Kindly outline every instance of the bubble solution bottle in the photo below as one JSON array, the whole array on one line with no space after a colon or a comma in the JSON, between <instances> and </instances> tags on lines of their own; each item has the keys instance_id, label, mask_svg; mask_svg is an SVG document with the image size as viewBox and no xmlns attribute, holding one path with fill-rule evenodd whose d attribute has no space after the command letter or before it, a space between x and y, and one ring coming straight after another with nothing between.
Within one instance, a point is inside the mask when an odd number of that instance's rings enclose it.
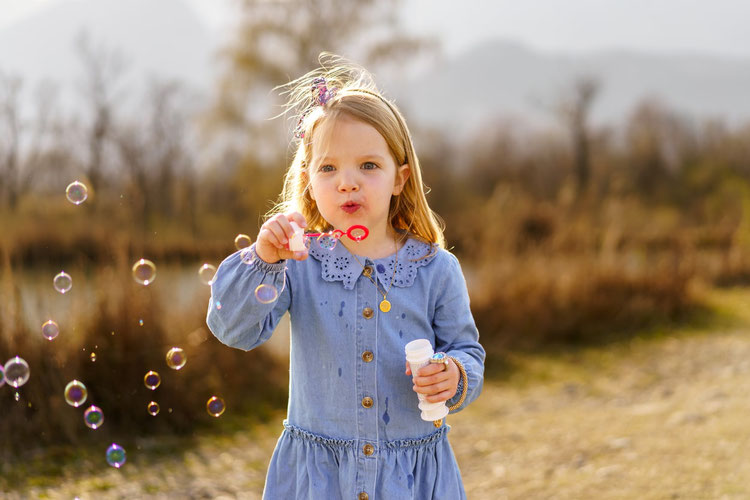
<instances>
[{"instance_id":1,"label":"bubble solution bottle","mask_svg":"<svg viewBox=\"0 0 750 500\"><path fill-rule=\"evenodd\" d=\"M409 364L412 374L412 378L416 377L416 373L418 369L429 364L431 356L435 353L430 343L427 339L417 339L406 344L405 349L406 359ZM421 418L426 421L437 421L442 419L448 414L449 410L444 402L431 403L426 400L426 395L418 393L419 402L418 407L421 411Z\"/></svg>"}]
</instances>

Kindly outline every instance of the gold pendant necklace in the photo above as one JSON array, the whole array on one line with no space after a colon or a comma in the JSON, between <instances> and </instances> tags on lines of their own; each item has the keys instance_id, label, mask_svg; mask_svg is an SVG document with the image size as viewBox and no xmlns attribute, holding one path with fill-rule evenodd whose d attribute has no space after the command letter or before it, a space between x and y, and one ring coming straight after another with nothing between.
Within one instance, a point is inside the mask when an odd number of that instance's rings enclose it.
<instances>
[{"instance_id":1,"label":"gold pendant necklace","mask_svg":"<svg viewBox=\"0 0 750 500\"><path fill-rule=\"evenodd\" d=\"M375 285L376 289L383 297L383 298L379 305L380 310L385 313L389 312L391 309L391 302L387 300L387 295L392 287L395 274L398 263L398 248L396 240L394 240L395 248L396 250L395 255L395 259L392 277L390 282L389 287L385 292L381 292L376 280L375 280L369 275L365 273L365 276ZM365 266L362 264L354 253L351 254L365 271Z\"/></svg>"}]
</instances>

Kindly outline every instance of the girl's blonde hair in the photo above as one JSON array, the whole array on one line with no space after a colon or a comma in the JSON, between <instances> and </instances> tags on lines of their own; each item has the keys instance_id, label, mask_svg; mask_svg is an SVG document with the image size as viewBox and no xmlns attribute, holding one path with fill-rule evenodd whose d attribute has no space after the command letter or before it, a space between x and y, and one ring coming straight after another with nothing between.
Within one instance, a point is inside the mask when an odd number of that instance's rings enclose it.
<instances>
[{"instance_id":1,"label":"girl's blonde hair","mask_svg":"<svg viewBox=\"0 0 750 500\"><path fill-rule=\"evenodd\" d=\"M316 127L325 119L334 119L343 115L365 122L375 128L385 140L397 165L409 165L410 173L400 194L392 196L388 215L391 226L424 241L445 248L445 243L442 220L428 207L419 162L414 149L410 134L403 117L394 104L385 99L377 89L369 72L335 55L324 53L319 57L320 67L281 87L287 89L282 93L290 96L283 112L300 116L296 135L299 139L295 155L286 173L280 199L269 215L297 210L306 218L309 230L326 231L332 229L319 212L310 194L307 170L312 160L312 142ZM328 100L320 100L314 89L314 80L324 78L326 87L331 93Z\"/></svg>"}]
</instances>

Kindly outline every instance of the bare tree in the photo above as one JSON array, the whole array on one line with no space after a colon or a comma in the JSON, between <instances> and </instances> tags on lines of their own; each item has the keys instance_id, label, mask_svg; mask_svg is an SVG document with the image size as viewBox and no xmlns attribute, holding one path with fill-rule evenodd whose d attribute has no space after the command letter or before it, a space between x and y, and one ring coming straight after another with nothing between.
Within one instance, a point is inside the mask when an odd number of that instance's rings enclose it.
<instances>
[{"instance_id":1,"label":"bare tree","mask_svg":"<svg viewBox=\"0 0 750 500\"><path fill-rule=\"evenodd\" d=\"M563 120L569 131L572 144L574 171L577 189L580 194L587 189L591 178L591 160L590 151L591 135L588 122L592 106L599 89L599 84L597 80L591 77L581 77L574 85L572 97L560 105L560 112Z\"/></svg>"},{"instance_id":2,"label":"bare tree","mask_svg":"<svg viewBox=\"0 0 750 500\"><path fill-rule=\"evenodd\" d=\"M321 52L327 51L358 59L362 63L384 65L386 61L402 60L420 50L436 46L431 40L405 35L408 31L399 29L396 14L400 0L386 0L379 2L368 0L286 0L282 2L270 2L266 0L242 0L241 5L241 20L235 41L220 54L228 67L219 83L217 96L207 121L209 130L235 130L246 145L249 131L257 139L250 148L255 149L268 141L268 137L260 137L259 133L268 128L265 118L276 114L269 104L275 102L269 94L269 89L313 69Z\"/></svg>"},{"instance_id":3,"label":"bare tree","mask_svg":"<svg viewBox=\"0 0 750 500\"><path fill-rule=\"evenodd\" d=\"M84 69L84 78L80 86L81 94L90 107L91 121L86 133L88 156L85 170L90 186L95 190L101 187L104 175L104 160L106 144L110 138L114 124L114 116L115 104L121 97L121 90L118 86L127 66L124 58L119 51L94 46L84 32L78 38L76 43L81 62Z\"/></svg>"},{"instance_id":4,"label":"bare tree","mask_svg":"<svg viewBox=\"0 0 750 500\"><path fill-rule=\"evenodd\" d=\"M16 208L19 197L19 171L22 128L19 96L22 86L21 78L0 73L0 198L12 211Z\"/></svg>"},{"instance_id":5,"label":"bare tree","mask_svg":"<svg viewBox=\"0 0 750 500\"><path fill-rule=\"evenodd\" d=\"M131 198L135 202L140 218L148 226L153 215L159 214L169 218L183 212L177 209L178 191L182 208L190 208L191 202L186 200L193 192L193 163L186 137L190 119L188 115L189 106L179 83L153 81L149 86L142 109L146 111L126 124L119 125L116 131L112 131L112 138L116 146L120 162L127 173Z\"/></svg>"}]
</instances>

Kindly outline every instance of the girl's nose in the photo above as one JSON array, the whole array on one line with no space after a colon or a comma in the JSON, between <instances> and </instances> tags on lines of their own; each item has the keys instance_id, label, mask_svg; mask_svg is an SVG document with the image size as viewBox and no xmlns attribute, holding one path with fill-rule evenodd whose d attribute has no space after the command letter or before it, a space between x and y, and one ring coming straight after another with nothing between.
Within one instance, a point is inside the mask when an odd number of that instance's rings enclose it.
<instances>
[{"instance_id":1,"label":"girl's nose","mask_svg":"<svg viewBox=\"0 0 750 500\"><path fill-rule=\"evenodd\" d=\"M345 174L340 177L338 187L339 192L355 192L359 190L358 184L355 178L351 175Z\"/></svg>"}]
</instances>

